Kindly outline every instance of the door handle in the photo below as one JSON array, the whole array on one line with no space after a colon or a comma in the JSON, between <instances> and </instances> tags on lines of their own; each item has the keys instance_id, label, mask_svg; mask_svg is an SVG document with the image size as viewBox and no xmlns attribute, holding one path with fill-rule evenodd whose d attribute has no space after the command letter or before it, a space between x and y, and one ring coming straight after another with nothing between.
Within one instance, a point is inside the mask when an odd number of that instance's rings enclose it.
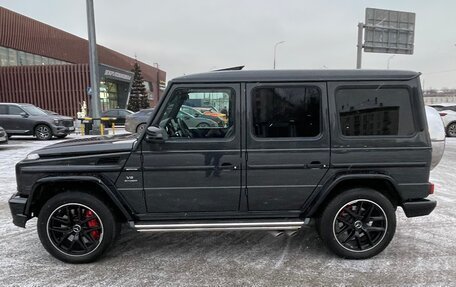
<instances>
[{"instance_id":1,"label":"door handle","mask_svg":"<svg viewBox=\"0 0 456 287\"><path fill-rule=\"evenodd\" d=\"M326 168L326 165L321 163L320 161L312 161L311 163L306 165L306 167L311 169Z\"/></svg>"}]
</instances>

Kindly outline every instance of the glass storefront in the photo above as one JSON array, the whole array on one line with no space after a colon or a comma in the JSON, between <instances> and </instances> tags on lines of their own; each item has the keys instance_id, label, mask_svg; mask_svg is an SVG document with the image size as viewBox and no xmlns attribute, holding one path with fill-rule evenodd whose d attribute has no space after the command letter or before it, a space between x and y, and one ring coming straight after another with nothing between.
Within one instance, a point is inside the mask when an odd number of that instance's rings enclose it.
<instances>
[{"instance_id":1,"label":"glass storefront","mask_svg":"<svg viewBox=\"0 0 456 287\"><path fill-rule=\"evenodd\" d=\"M51 65L70 64L70 63L63 61L34 54L29 53L13 49L0 46L0 67L11 66L17 66L40 65Z\"/></svg>"},{"instance_id":2,"label":"glass storefront","mask_svg":"<svg viewBox=\"0 0 456 287\"><path fill-rule=\"evenodd\" d=\"M104 111L111 109L113 109L120 108L118 100L118 87L117 83L108 81L102 81L100 84L100 94L101 110Z\"/></svg>"}]
</instances>

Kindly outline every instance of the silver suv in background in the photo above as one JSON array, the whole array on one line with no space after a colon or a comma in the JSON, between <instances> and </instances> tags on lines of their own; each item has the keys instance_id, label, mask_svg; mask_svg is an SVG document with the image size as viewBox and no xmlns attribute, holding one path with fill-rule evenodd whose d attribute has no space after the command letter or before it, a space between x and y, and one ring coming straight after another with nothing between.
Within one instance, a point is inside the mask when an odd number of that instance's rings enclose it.
<instances>
[{"instance_id":1,"label":"silver suv in background","mask_svg":"<svg viewBox=\"0 0 456 287\"><path fill-rule=\"evenodd\" d=\"M139 133L143 131L146 126L148 119L150 119L152 114L154 110L153 108L148 108L150 109L144 109L140 111L126 116L125 119L125 130L131 133Z\"/></svg>"},{"instance_id":2,"label":"silver suv in background","mask_svg":"<svg viewBox=\"0 0 456 287\"><path fill-rule=\"evenodd\" d=\"M64 138L69 134L74 131L74 127L73 118L59 115L49 115L39 108L31 104L4 103L0 103L0 124L5 130L8 136L19 135L32 135L41 140L49 140L54 136L58 138Z\"/></svg>"}]
</instances>

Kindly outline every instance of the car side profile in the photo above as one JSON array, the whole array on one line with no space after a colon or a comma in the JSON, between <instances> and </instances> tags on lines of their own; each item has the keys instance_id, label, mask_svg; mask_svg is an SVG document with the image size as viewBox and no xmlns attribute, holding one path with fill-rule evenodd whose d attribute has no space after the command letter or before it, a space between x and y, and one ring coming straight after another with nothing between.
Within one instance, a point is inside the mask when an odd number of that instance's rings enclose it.
<instances>
[{"instance_id":1,"label":"car side profile","mask_svg":"<svg viewBox=\"0 0 456 287\"><path fill-rule=\"evenodd\" d=\"M52 255L65 262L82 263L94 261L110 247L118 236L122 222L138 232L180 232L250 230L296 231L313 221L324 244L338 256L349 259L365 259L376 255L388 246L396 231L396 208L401 207L407 217L426 216L434 210L437 201L426 198L435 191L429 180L430 171L441 158L434 158L418 73L409 71L377 70L277 70L271 71L221 71L184 76L170 81L162 99L146 122L143 133L65 141L34 151L16 165L17 191L9 201L14 224L23 228L31 217L37 217L38 235L45 249ZM182 107L203 100L209 106L226 111L226 125L203 127L188 124L180 116Z\"/></svg>"},{"instance_id":2,"label":"car side profile","mask_svg":"<svg viewBox=\"0 0 456 287\"><path fill-rule=\"evenodd\" d=\"M49 114L45 112L41 109L35 106L30 104L0 103L0 124L5 130L9 136L20 135L33 135L39 140L49 140L54 136L58 138L64 138L69 134L74 131L74 127L73 118L59 115Z\"/></svg>"}]
</instances>

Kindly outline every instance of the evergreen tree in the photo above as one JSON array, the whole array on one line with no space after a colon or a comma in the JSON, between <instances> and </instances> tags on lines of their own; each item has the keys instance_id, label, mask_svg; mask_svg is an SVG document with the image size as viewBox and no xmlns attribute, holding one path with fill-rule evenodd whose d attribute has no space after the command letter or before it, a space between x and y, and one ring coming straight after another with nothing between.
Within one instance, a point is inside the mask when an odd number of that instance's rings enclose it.
<instances>
[{"instance_id":1,"label":"evergreen tree","mask_svg":"<svg viewBox=\"0 0 456 287\"><path fill-rule=\"evenodd\" d=\"M143 80L141 69L137 61L136 61L132 70L130 70L134 73L132 86L131 88L129 101L128 105L128 109L132 111L136 112L142 109L149 108L149 103L146 92L146 88L144 84L144 78Z\"/></svg>"}]
</instances>

